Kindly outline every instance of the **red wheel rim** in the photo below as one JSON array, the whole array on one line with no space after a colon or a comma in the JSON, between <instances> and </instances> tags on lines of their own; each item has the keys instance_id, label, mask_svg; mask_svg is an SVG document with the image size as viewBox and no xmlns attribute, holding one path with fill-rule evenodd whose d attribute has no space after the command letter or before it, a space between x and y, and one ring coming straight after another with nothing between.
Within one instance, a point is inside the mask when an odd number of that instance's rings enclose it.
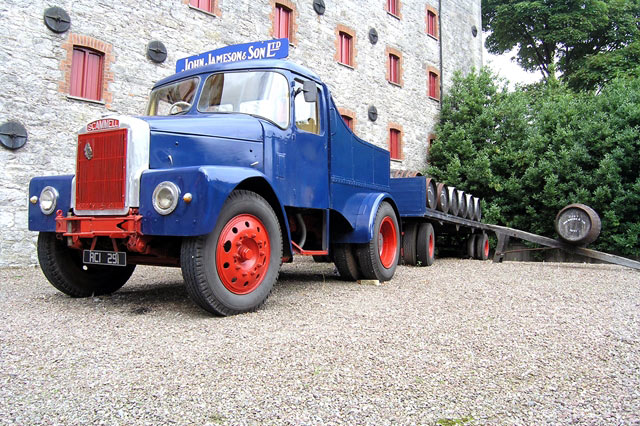
<instances>
[{"instance_id":1,"label":"red wheel rim","mask_svg":"<svg viewBox=\"0 0 640 426\"><path fill-rule=\"evenodd\" d=\"M431 258L433 257L434 249L434 238L433 234L431 234L429 235L428 248L428 254L429 258Z\"/></svg>"},{"instance_id":2,"label":"red wheel rim","mask_svg":"<svg viewBox=\"0 0 640 426\"><path fill-rule=\"evenodd\" d=\"M392 266L395 259L398 246L396 227L391 217L387 216L382 221L378 232L379 254L381 262L384 268L388 269Z\"/></svg>"},{"instance_id":3,"label":"red wheel rim","mask_svg":"<svg viewBox=\"0 0 640 426\"><path fill-rule=\"evenodd\" d=\"M253 215L243 214L234 217L226 224L219 237L216 250L216 265L218 274L224 286L234 294L248 294L257 288L263 280L269 267L270 254L269 235L263 223Z\"/></svg>"},{"instance_id":4,"label":"red wheel rim","mask_svg":"<svg viewBox=\"0 0 640 426\"><path fill-rule=\"evenodd\" d=\"M484 256L487 257L489 256L489 241L487 240L485 240L483 250L484 252Z\"/></svg>"}]
</instances>

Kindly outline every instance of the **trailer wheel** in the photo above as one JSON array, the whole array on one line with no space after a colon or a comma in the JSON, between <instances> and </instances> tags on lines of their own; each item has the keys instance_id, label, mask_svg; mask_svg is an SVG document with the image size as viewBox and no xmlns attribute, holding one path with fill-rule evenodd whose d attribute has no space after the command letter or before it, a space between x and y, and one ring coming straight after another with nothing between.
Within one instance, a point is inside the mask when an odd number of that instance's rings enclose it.
<instances>
[{"instance_id":1,"label":"trailer wheel","mask_svg":"<svg viewBox=\"0 0 640 426\"><path fill-rule=\"evenodd\" d=\"M84 265L82 261L82 251L68 248L63 240L59 240L55 233L41 232L38 237L37 249L40 266L46 278L58 290L72 297L88 297L113 293L122 287L134 272L135 265L128 265L124 267L116 266Z\"/></svg>"},{"instance_id":2,"label":"trailer wheel","mask_svg":"<svg viewBox=\"0 0 640 426\"><path fill-rule=\"evenodd\" d=\"M433 264L435 257L435 235L433 227L431 223L421 223L418 228L417 245L417 258L422 266L430 266Z\"/></svg>"},{"instance_id":3,"label":"trailer wheel","mask_svg":"<svg viewBox=\"0 0 640 426\"><path fill-rule=\"evenodd\" d=\"M361 276L360 269L354 252L355 250L353 244L336 244L333 248L332 252L333 254L333 259L340 276L345 280L350 281L357 281Z\"/></svg>"},{"instance_id":4,"label":"trailer wheel","mask_svg":"<svg viewBox=\"0 0 640 426\"><path fill-rule=\"evenodd\" d=\"M181 250L181 263L183 276L188 294L194 302L204 309L212 313L225 316L256 310L266 301L278 276L282 255L282 239L280 227L276 214L266 200L254 192L239 190L232 193L223 206L213 231L207 235L184 239Z\"/></svg>"},{"instance_id":5,"label":"trailer wheel","mask_svg":"<svg viewBox=\"0 0 640 426\"><path fill-rule=\"evenodd\" d=\"M393 276L397 266L399 255L400 233L397 218L394 210L388 202L381 203L376 216L374 227L374 236L370 242L358 246L357 252L359 263L363 277L367 279L376 279L380 281L389 281Z\"/></svg>"},{"instance_id":6,"label":"trailer wheel","mask_svg":"<svg viewBox=\"0 0 640 426\"><path fill-rule=\"evenodd\" d=\"M477 236L475 240L476 240L475 244L475 254L476 258L483 261L489 259L489 242L487 234L483 233L483 234Z\"/></svg>"},{"instance_id":7,"label":"trailer wheel","mask_svg":"<svg viewBox=\"0 0 640 426\"><path fill-rule=\"evenodd\" d=\"M408 222L404 227L404 234L402 238L403 254L403 264L408 265L414 266L417 264L416 251L417 231L418 225L414 222Z\"/></svg>"},{"instance_id":8,"label":"trailer wheel","mask_svg":"<svg viewBox=\"0 0 640 426\"><path fill-rule=\"evenodd\" d=\"M476 234L470 234L467 240L467 257L473 259L477 256L475 256L476 242Z\"/></svg>"}]
</instances>

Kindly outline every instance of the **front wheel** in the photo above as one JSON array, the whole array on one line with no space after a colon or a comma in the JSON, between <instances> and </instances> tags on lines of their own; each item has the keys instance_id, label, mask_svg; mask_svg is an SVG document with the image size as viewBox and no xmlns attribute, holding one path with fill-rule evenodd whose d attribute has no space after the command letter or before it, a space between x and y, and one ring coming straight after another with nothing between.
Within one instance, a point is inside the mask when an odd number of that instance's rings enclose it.
<instances>
[{"instance_id":1,"label":"front wheel","mask_svg":"<svg viewBox=\"0 0 640 426\"><path fill-rule=\"evenodd\" d=\"M397 265L399 256L400 234L397 217L393 208L388 202L382 202L377 212L374 227L374 234L372 240L368 243L360 245L357 250L358 258L362 276L367 279L376 279L380 281L389 281L394 275Z\"/></svg>"},{"instance_id":2,"label":"front wheel","mask_svg":"<svg viewBox=\"0 0 640 426\"><path fill-rule=\"evenodd\" d=\"M239 190L232 193L226 201L220 213L213 231L207 235L187 239L183 242L181 252L181 267L187 291L192 300L204 309L212 313L224 316L253 311L260 307L266 300L270 294L278 275L282 256L282 238L278 218L266 200L254 192Z\"/></svg>"},{"instance_id":3,"label":"front wheel","mask_svg":"<svg viewBox=\"0 0 640 426\"><path fill-rule=\"evenodd\" d=\"M56 289L72 297L86 297L113 293L122 287L130 277L135 269L135 265L128 265L124 267L116 266L84 265L82 259L82 251L68 248L63 240L57 238L56 233L41 232L38 237L37 249L40 266L45 276Z\"/></svg>"}]
</instances>

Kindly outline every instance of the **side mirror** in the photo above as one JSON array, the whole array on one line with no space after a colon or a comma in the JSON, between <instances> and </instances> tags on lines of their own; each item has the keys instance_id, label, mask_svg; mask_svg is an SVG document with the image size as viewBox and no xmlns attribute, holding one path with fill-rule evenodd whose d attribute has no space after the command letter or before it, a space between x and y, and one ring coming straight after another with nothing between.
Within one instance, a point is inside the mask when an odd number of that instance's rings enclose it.
<instances>
[{"instance_id":1,"label":"side mirror","mask_svg":"<svg viewBox=\"0 0 640 426\"><path fill-rule=\"evenodd\" d=\"M308 80L303 82L303 86L304 98L307 103L312 103L317 101L317 87L315 82Z\"/></svg>"}]
</instances>

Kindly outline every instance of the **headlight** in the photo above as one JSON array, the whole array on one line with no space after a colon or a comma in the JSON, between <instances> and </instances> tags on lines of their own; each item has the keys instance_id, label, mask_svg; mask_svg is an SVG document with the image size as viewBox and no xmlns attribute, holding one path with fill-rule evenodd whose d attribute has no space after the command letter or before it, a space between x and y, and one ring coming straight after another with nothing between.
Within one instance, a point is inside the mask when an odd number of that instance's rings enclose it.
<instances>
[{"instance_id":1,"label":"headlight","mask_svg":"<svg viewBox=\"0 0 640 426\"><path fill-rule=\"evenodd\" d=\"M43 214L48 215L52 214L55 211L59 194L57 190L51 186L47 186L41 191L39 199L40 201L39 205L41 210Z\"/></svg>"},{"instance_id":2,"label":"headlight","mask_svg":"<svg viewBox=\"0 0 640 426\"><path fill-rule=\"evenodd\" d=\"M180 194L180 190L174 183L167 181L157 184L152 197L154 209L161 215L167 215L173 212L177 206Z\"/></svg>"}]
</instances>

